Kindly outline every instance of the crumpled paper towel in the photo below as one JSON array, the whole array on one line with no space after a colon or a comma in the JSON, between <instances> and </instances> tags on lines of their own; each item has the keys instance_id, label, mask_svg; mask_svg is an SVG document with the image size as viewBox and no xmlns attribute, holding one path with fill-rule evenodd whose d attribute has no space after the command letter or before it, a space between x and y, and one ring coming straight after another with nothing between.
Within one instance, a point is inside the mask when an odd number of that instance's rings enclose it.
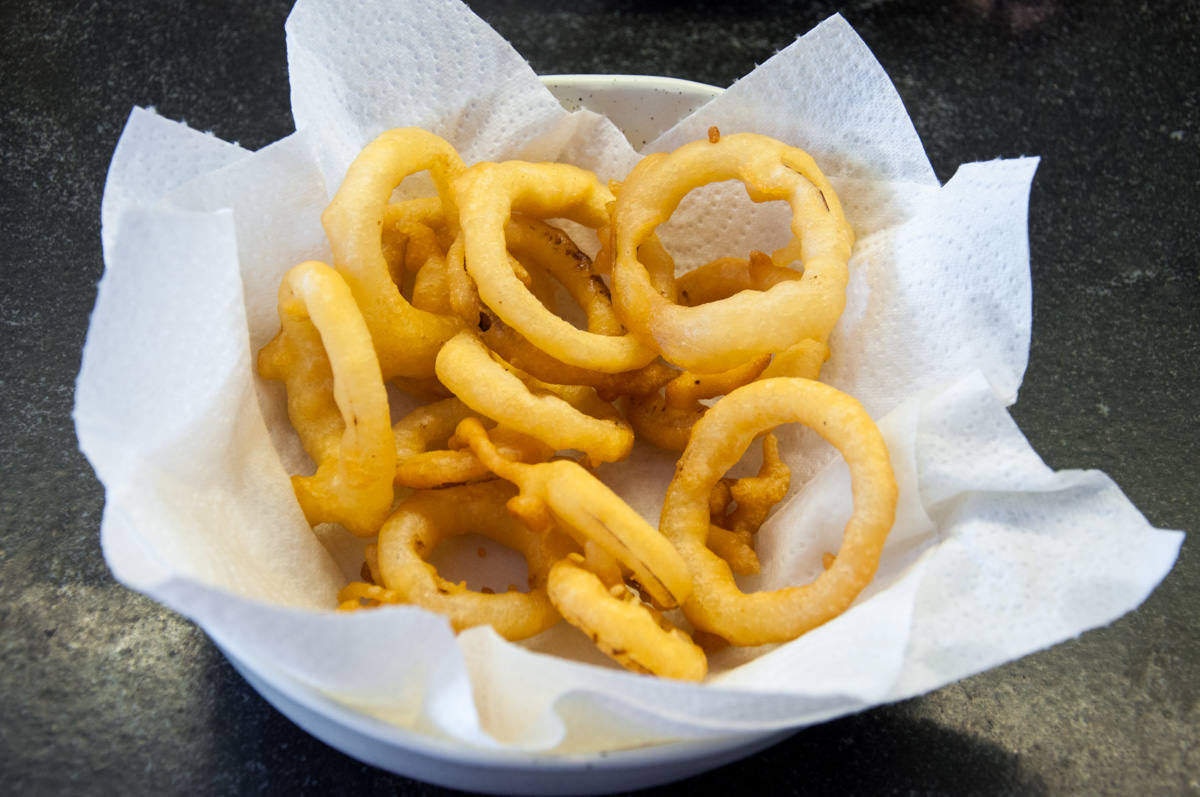
<instances>
[{"instance_id":1,"label":"crumpled paper towel","mask_svg":"<svg viewBox=\"0 0 1200 797\"><path fill-rule=\"evenodd\" d=\"M81 446L107 489L101 542L117 578L195 620L223 647L265 677L285 677L397 725L475 745L533 750L586 751L799 726L924 692L1110 622L1142 601L1171 567L1183 535L1153 529L1107 477L1095 471L1050 471L1033 452L1007 413L1022 380L1029 346L1030 308L1026 213L1035 158L968 164L939 186L899 97L880 66L842 17L829 18L646 148L661 151L704 135L709 126L766 133L809 150L830 176L858 233L846 312L834 335L826 379L861 399L886 435L902 491L898 515L875 580L846 614L789 644L716 653L707 683L685 684L635 675L614 667L566 623L524 644L507 643L485 627L454 635L441 618L409 606L337 615L333 596L361 560L336 530L310 531L291 493L287 476L305 461L288 428L280 388L254 378L254 352L276 332L275 296L281 274L298 261L329 256L318 217L356 151L376 134L393 126L421 125L449 139L467 159L564 159L619 179L638 158L613 124L592 113L563 111L519 55L483 22L454 0L300 1L286 25L296 133L255 153L135 108L113 156L102 211L105 266L79 376L75 417ZM768 588L816 576L822 551L836 551L849 506L847 469L812 433L788 428L784 442L794 472L792 493L758 537L765 567L753 586ZM738 186L721 184L691 193L663 234L684 265L779 244L787 209L752 205ZM632 460L599 471L655 522L675 457L639 445Z\"/></svg>"}]
</instances>

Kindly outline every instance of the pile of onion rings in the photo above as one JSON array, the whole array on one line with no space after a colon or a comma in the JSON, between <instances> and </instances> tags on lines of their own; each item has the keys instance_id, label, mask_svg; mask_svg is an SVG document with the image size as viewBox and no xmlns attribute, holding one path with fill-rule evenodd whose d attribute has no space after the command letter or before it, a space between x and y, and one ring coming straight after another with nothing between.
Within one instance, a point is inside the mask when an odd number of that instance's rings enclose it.
<instances>
[{"instance_id":1,"label":"pile of onion rings","mask_svg":"<svg viewBox=\"0 0 1200 797\"><path fill-rule=\"evenodd\" d=\"M787 641L840 614L872 578L894 517L897 491L886 446L872 420L855 399L817 380L843 307L853 235L832 186L806 152L762 135L721 133L643 159L622 182L604 185L590 172L565 164L512 161L466 165L450 144L425 130L388 130L359 153L322 219L334 262L302 262L286 274L279 293L280 333L258 353L259 375L285 383L290 418L316 472L292 477L297 499L310 524L335 523L368 542L360 580L346 585L337 598L343 611L403 602L443 613L456 631L484 624L510 640L528 638L566 619L629 671L699 681L708 670L706 649ZM839 551L825 553L825 571L812 584L746 594L733 575L759 571L753 535L792 487L773 428L794 421L809 426L841 452L851 469L854 508ZM753 201L785 200L792 210L791 242L774 252L718 259L681 275L656 233L690 190L723 180L739 180ZM477 533L519 552L527 563L528 583L499 592L446 579L430 559L441 539ZM681 454L656 529L592 472L593 466L628 460L637 438ZM737 479L725 476L757 437L762 437L762 465L756 475ZM433 195L395 200L401 182L420 172L432 177ZM574 240L554 221L566 219L595 239ZM401 412L401 393L421 403Z\"/></svg>"}]
</instances>

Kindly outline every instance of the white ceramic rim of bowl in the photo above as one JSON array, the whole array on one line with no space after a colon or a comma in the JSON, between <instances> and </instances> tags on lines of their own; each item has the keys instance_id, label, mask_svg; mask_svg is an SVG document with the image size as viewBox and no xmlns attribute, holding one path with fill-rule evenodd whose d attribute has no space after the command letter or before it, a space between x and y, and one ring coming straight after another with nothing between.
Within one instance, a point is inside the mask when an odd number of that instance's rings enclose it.
<instances>
[{"instance_id":1,"label":"white ceramic rim of bowl","mask_svg":"<svg viewBox=\"0 0 1200 797\"><path fill-rule=\"evenodd\" d=\"M480 748L404 729L352 709L272 668L253 661L216 636L214 641L242 676L267 701L308 733L351 757L390 772L446 787L497 794L582 794L630 790L658 785L689 777L739 759L776 743L795 731L789 728L591 753L558 754ZM609 115L637 148L721 92L719 87L668 77L628 75L547 75L540 79L568 109L583 107ZM638 119L635 99L650 97L658 103L652 121Z\"/></svg>"},{"instance_id":2,"label":"white ceramic rim of bowl","mask_svg":"<svg viewBox=\"0 0 1200 797\"><path fill-rule=\"evenodd\" d=\"M544 84L569 111L582 107L607 115L625 134L634 148L640 150L677 121L722 92L720 88L706 84L671 77L628 75L548 75L541 78ZM644 114L640 103L650 97L655 103L654 114Z\"/></svg>"}]
</instances>

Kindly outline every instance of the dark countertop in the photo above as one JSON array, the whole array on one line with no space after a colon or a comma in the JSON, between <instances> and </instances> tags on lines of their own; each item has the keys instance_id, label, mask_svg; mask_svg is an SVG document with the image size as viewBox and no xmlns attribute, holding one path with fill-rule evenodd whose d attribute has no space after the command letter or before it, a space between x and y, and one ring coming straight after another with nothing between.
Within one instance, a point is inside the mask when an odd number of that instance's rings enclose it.
<instances>
[{"instance_id":1,"label":"dark countertop","mask_svg":"<svg viewBox=\"0 0 1200 797\"><path fill-rule=\"evenodd\" d=\"M102 558L98 536L104 493L77 448L70 412L83 339L100 274L99 204L108 161L130 107L138 104L255 149L291 132L283 24L291 2L18 2L0 9L0 231L0 652L0 781L10 793L319 792L430 794L442 791L362 765L309 737L258 697L194 625L114 582ZM1110 474L1156 527L1200 530L1196 396L1200 379L1200 3L1020 0L723 3L515 2L472 3L542 73L661 73L725 86L835 10L841 10L892 75L942 180L962 162L1027 154L1043 156L1030 199L1034 329L1030 368L1013 415L1036 449L1056 468L1099 468ZM1200 560L1190 539L1171 574L1141 608L1108 627L925 696L807 729L766 752L701 777L704 786L741 793L1200 793ZM698 780L656 790L664 794L696 789Z\"/></svg>"}]
</instances>

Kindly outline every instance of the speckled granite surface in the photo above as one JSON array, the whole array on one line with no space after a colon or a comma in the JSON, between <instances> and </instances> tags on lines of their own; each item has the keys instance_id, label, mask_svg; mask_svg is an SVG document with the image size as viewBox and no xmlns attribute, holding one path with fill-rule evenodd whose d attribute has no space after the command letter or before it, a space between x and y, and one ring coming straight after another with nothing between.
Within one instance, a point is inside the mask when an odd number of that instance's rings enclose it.
<instances>
[{"instance_id":1,"label":"speckled granite surface","mask_svg":"<svg viewBox=\"0 0 1200 797\"><path fill-rule=\"evenodd\" d=\"M323 792L430 794L442 791L364 766L311 739L258 697L195 626L115 583L103 562L97 535L104 494L77 448L69 412L83 338L100 271L99 204L107 163L129 108L137 103L255 149L291 132L282 24L291 2L14 2L0 8L0 416L0 784L12 794ZM1105 469L1157 527L1200 530L1196 395L1200 373L1200 2L1058 3L1048 0L965 0L955 3L867 0L845 4L844 3L480 2L471 4L543 72L662 73L725 86L836 9L843 11L892 75L943 180L963 161L1041 154L1031 202L1034 333L1030 368L1013 415L1051 466ZM1102 630L923 697L809 729L762 754L657 793L711 788L746 793L1121 793L1200 793L1200 564L1190 539L1173 571L1141 609Z\"/></svg>"}]
</instances>

